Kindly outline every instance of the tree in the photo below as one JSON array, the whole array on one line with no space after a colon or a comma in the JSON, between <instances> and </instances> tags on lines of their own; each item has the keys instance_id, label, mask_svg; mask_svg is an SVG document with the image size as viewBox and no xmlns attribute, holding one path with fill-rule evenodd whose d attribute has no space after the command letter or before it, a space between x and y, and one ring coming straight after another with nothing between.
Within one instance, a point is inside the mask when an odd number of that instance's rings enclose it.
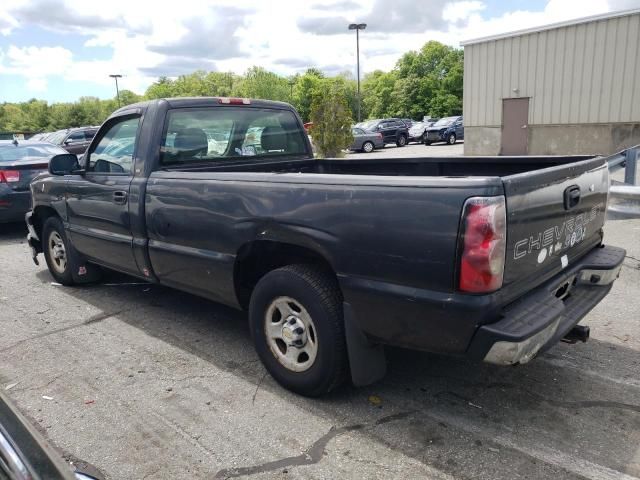
<instances>
[{"instance_id":1,"label":"tree","mask_svg":"<svg viewBox=\"0 0 640 480\"><path fill-rule=\"evenodd\" d=\"M287 100L290 96L290 86L287 79L265 69L261 67L254 66L247 71L238 86L239 96L252 98L274 100Z\"/></svg>"},{"instance_id":2,"label":"tree","mask_svg":"<svg viewBox=\"0 0 640 480\"><path fill-rule=\"evenodd\" d=\"M315 69L308 69L306 73L297 77L292 89L292 103L304 121L310 121L311 115L311 106L314 98L319 92L324 78L323 74Z\"/></svg>"},{"instance_id":3,"label":"tree","mask_svg":"<svg viewBox=\"0 0 640 480\"><path fill-rule=\"evenodd\" d=\"M338 82L324 80L322 86L314 96L311 107L311 120L313 124L312 135L314 143L321 157L336 157L343 156L342 150L346 149L354 140L351 131L352 119L350 109L347 102L347 96L343 85Z\"/></svg>"}]
</instances>

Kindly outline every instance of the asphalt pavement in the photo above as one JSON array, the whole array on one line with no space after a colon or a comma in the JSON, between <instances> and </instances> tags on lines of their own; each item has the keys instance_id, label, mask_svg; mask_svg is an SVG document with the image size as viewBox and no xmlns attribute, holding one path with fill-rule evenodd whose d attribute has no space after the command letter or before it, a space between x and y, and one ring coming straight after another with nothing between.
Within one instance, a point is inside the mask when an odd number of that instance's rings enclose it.
<instances>
[{"instance_id":1,"label":"asphalt pavement","mask_svg":"<svg viewBox=\"0 0 640 480\"><path fill-rule=\"evenodd\" d=\"M622 273L609 296L582 322L592 327L592 338L587 344L560 344L526 366L506 368L398 349L388 349L388 374L382 382L364 388L344 387L320 399L306 399L282 389L266 373L251 346L245 315L199 298L114 273L99 284L72 288L55 285L45 267L31 262L22 225L0 225L0 257L3 265L0 281L0 386L66 457L93 466L104 479L210 479L214 478L291 479L369 478L374 479L627 479L640 478L640 221L618 221L606 225L606 242L628 248Z\"/></svg>"}]
</instances>

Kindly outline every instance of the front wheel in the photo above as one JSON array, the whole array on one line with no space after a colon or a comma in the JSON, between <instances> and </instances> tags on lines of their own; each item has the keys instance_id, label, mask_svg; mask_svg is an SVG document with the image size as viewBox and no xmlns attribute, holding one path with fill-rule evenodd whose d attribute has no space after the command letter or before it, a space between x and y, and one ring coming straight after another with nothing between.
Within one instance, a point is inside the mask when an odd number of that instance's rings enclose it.
<instances>
[{"instance_id":1,"label":"front wheel","mask_svg":"<svg viewBox=\"0 0 640 480\"><path fill-rule=\"evenodd\" d=\"M454 133L450 133L447 139L447 143L450 145L454 145L456 142L456 136Z\"/></svg>"},{"instance_id":2,"label":"front wheel","mask_svg":"<svg viewBox=\"0 0 640 480\"><path fill-rule=\"evenodd\" d=\"M308 396L318 396L328 392L344 381L348 366L342 309L342 297L335 278L330 274L317 267L306 265L292 265L273 270L260 279L251 296L249 314L251 333L257 353L266 368L276 381L286 388L300 394Z\"/></svg>"},{"instance_id":3,"label":"front wheel","mask_svg":"<svg viewBox=\"0 0 640 480\"><path fill-rule=\"evenodd\" d=\"M373 143L369 141L367 141L363 143L362 148L363 152L368 153L369 153L373 152L374 148L375 148Z\"/></svg>"},{"instance_id":4,"label":"front wheel","mask_svg":"<svg viewBox=\"0 0 640 480\"><path fill-rule=\"evenodd\" d=\"M50 217L45 221L42 231L43 251L48 268L54 279L59 283L66 286L74 284L70 254L70 246L63 227L62 223L58 217Z\"/></svg>"},{"instance_id":5,"label":"front wheel","mask_svg":"<svg viewBox=\"0 0 640 480\"><path fill-rule=\"evenodd\" d=\"M403 135L400 135L398 138L396 143L397 147L402 147L406 145L407 141L407 137Z\"/></svg>"}]
</instances>

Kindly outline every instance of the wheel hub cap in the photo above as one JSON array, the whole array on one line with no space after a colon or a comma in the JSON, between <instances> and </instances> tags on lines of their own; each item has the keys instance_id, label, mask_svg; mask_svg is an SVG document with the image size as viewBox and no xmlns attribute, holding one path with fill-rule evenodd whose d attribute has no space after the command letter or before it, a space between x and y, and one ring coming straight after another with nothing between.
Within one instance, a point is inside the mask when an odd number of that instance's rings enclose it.
<instances>
[{"instance_id":1,"label":"wheel hub cap","mask_svg":"<svg viewBox=\"0 0 640 480\"><path fill-rule=\"evenodd\" d=\"M293 372L302 372L308 369L314 364L318 351L318 341L314 323L309 313L298 301L290 297L281 296L274 299L267 308L264 321L264 330L268 346L274 356L281 365Z\"/></svg>"}]
</instances>

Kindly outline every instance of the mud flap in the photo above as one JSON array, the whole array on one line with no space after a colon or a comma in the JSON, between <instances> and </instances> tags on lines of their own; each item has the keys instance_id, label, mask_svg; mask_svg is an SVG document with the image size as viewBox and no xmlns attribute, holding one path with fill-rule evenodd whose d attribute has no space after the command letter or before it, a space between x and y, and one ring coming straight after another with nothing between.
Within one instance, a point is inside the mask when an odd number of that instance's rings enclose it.
<instances>
[{"instance_id":1,"label":"mud flap","mask_svg":"<svg viewBox=\"0 0 640 480\"><path fill-rule=\"evenodd\" d=\"M68 241L67 252L67 256L70 263L71 271L74 283L78 284L91 283L99 281L102 275L102 271L100 267L96 265L88 263L73 247Z\"/></svg>"},{"instance_id":2,"label":"mud flap","mask_svg":"<svg viewBox=\"0 0 640 480\"><path fill-rule=\"evenodd\" d=\"M344 321L348 355L352 382L356 386L363 386L371 384L383 378L386 373L386 361L383 345L372 345L357 324L351 305L343 301Z\"/></svg>"}]
</instances>

